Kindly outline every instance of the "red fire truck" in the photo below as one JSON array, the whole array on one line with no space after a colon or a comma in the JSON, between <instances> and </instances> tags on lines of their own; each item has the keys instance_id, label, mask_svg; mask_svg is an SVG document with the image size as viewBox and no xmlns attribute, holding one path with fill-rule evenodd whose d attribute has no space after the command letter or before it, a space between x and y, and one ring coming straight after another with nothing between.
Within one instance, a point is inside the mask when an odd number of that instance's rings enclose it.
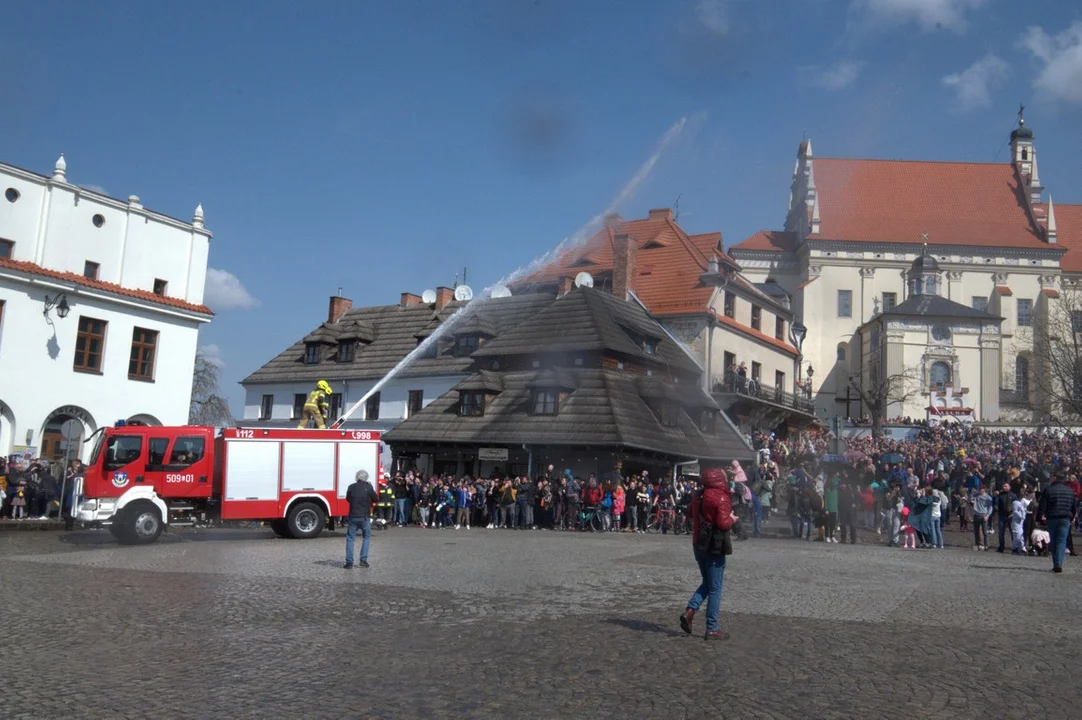
<instances>
[{"instance_id":1,"label":"red fire truck","mask_svg":"<svg viewBox=\"0 0 1082 720\"><path fill-rule=\"evenodd\" d=\"M380 432L364 430L308 430L229 427L217 434L213 427L195 426L159 427L140 425L120 425L99 430L83 477L74 488L77 503L75 516L79 521L106 525L121 544L147 544L156 541L168 524L185 525L211 521L267 521L278 536L303 539L316 537L337 519L349 514L345 493L359 469L365 469L377 493L383 481L380 460Z\"/></svg>"}]
</instances>

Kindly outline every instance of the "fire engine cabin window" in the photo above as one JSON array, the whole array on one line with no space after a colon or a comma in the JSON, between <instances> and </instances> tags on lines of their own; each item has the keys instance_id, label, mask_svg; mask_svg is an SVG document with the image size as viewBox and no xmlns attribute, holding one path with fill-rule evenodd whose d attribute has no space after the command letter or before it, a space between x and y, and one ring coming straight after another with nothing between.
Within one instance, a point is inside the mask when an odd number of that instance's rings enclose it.
<instances>
[{"instance_id":1,"label":"fire engine cabin window","mask_svg":"<svg viewBox=\"0 0 1082 720\"><path fill-rule=\"evenodd\" d=\"M169 438L151 438L149 442L149 452L148 465L153 466L157 466L164 465L166 452L168 448Z\"/></svg>"},{"instance_id":2,"label":"fire engine cabin window","mask_svg":"<svg viewBox=\"0 0 1082 720\"><path fill-rule=\"evenodd\" d=\"M170 469L180 469L198 462L203 458L205 447L205 439L201 436L181 436L175 441L169 462Z\"/></svg>"},{"instance_id":3,"label":"fire engine cabin window","mask_svg":"<svg viewBox=\"0 0 1082 720\"><path fill-rule=\"evenodd\" d=\"M109 438L105 456L104 469L110 471L118 469L138 460L142 452L142 435L115 435Z\"/></svg>"}]
</instances>

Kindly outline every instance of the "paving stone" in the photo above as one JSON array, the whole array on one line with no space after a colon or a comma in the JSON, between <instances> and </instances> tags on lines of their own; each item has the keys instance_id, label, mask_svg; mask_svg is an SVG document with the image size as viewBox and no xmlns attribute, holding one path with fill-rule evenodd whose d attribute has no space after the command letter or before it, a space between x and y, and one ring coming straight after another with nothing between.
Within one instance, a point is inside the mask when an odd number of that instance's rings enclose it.
<instances>
[{"instance_id":1,"label":"paving stone","mask_svg":"<svg viewBox=\"0 0 1082 720\"><path fill-rule=\"evenodd\" d=\"M153 547L118 547L106 531L9 533L0 538L0 601L24 631L7 633L3 645L8 680L2 717L440 717L891 718L907 714L926 718L1073 717L1082 700L1072 669L1079 667L1079 567L1070 560L1062 576L1049 573L1050 560L957 549L917 551L772 539L738 543L726 570L722 622L732 639L716 644L682 634L675 621L698 579L687 537L496 531L427 531L395 529L373 535L370 569L342 570L344 538L337 532L312 541L287 541L253 530L172 531Z\"/></svg>"}]
</instances>

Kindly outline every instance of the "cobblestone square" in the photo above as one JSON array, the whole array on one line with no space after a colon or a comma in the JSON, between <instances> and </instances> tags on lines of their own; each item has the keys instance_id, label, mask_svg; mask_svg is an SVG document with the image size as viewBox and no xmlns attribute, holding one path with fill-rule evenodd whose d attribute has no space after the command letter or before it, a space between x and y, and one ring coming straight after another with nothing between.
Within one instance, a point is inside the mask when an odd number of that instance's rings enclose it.
<instances>
[{"instance_id":1,"label":"cobblestone square","mask_svg":"<svg viewBox=\"0 0 1082 720\"><path fill-rule=\"evenodd\" d=\"M332 532L315 541L281 541L262 531L172 531L150 547L117 547L106 531L0 533L0 595L8 620L3 644L7 679L1 716L17 718L160 717L592 717L877 718L1076 717L1082 696L1076 681L1079 664L1079 568L1069 560L1064 574L1052 575L1049 560L957 549L909 552L872 545L844 546L781 540L739 542L726 571L722 623L732 639L712 645L680 633L676 620L698 578L685 537L397 529L374 534L370 569L342 570L344 535Z\"/></svg>"}]
</instances>

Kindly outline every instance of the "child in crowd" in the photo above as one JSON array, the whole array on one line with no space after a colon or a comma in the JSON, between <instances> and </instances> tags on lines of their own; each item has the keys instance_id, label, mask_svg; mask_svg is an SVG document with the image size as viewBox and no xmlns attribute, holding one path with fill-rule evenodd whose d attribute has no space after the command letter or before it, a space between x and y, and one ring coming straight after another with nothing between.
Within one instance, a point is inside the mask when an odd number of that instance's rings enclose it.
<instances>
[{"instance_id":1,"label":"child in crowd","mask_svg":"<svg viewBox=\"0 0 1082 720\"><path fill-rule=\"evenodd\" d=\"M900 529L904 537L903 549L916 549L916 538L917 534L916 529L909 525L908 520L910 510L904 506L901 511L902 524Z\"/></svg>"},{"instance_id":2,"label":"child in crowd","mask_svg":"<svg viewBox=\"0 0 1082 720\"><path fill-rule=\"evenodd\" d=\"M1030 553L1043 557L1048 555L1050 550L1050 535L1048 531L1036 528L1031 532L1030 547Z\"/></svg>"},{"instance_id":3,"label":"child in crowd","mask_svg":"<svg viewBox=\"0 0 1082 720\"><path fill-rule=\"evenodd\" d=\"M14 490L11 505L11 518L20 520L26 518L26 498L27 494L25 481L21 481Z\"/></svg>"}]
</instances>

